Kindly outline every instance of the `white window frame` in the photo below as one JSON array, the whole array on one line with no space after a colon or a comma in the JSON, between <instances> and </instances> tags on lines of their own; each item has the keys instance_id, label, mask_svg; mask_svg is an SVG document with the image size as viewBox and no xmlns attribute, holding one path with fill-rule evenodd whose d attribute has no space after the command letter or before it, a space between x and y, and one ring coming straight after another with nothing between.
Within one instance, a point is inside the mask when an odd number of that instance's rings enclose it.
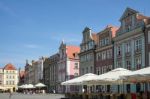
<instances>
[{"instance_id":1,"label":"white window frame","mask_svg":"<svg viewBox=\"0 0 150 99\"><path fill-rule=\"evenodd\" d=\"M127 42L126 45L126 53L130 52L131 50L130 51L131 47L131 43L129 42Z\"/></svg>"},{"instance_id":2,"label":"white window frame","mask_svg":"<svg viewBox=\"0 0 150 99\"><path fill-rule=\"evenodd\" d=\"M136 41L135 39L135 50L140 50L142 45L142 40L141 39L137 39Z\"/></svg>"}]
</instances>

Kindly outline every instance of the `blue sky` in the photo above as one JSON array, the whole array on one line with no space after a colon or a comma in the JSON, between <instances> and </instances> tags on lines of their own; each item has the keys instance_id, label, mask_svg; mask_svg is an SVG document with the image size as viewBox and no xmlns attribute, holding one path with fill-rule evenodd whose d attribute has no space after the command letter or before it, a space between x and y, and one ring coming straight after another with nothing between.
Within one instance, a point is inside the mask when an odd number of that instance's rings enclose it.
<instances>
[{"instance_id":1,"label":"blue sky","mask_svg":"<svg viewBox=\"0 0 150 99\"><path fill-rule=\"evenodd\" d=\"M0 67L2 67L8 63L12 63L17 67L25 67L25 60L28 59L29 61L33 60L38 60L42 56L49 56L57 52L61 42L63 39L68 44L75 45L79 45L81 41L82 37L82 33L83 29L87 26L91 28L94 32L98 32L104 28L105 28L107 24L112 24L116 26L120 25L119 21L118 21L121 16L126 8L126 7L130 7L150 17L150 0L0 0Z\"/></svg>"}]
</instances>

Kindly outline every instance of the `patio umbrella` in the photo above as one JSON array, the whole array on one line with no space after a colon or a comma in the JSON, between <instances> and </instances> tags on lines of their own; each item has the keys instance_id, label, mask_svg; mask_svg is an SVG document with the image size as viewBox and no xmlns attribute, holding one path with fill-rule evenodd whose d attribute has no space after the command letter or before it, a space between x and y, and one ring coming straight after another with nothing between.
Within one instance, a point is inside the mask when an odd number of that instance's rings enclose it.
<instances>
[{"instance_id":1,"label":"patio umbrella","mask_svg":"<svg viewBox=\"0 0 150 99\"><path fill-rule=\"evenodd\" d=\"M18 88L23 88L23 85L19 85L21 86L18 86Z\"/></svg>"},{"instance_id":2,"label":"patio umbrella","mask_svg":"<svg viewBox=\"0 0 150 99\"><path fill-rule=\"evenodd\" d=\"M46 85L42 83L39 83L34 86L40 90L42 88L46 87Z\"/></svg>"},{"instance_id":3,"label":"patio umbrella","mask_svg":"<svg viewBox=\"0 0 150 99\"><path fill-rule=\"evenodd\" d=\"M79 77L66 81L61 83L61 85L83 85L88 84L84 81L88 80L91 80L96 77L98 77L98 75L90 73L86 74L85 74Z\"/></svg>"},{"instance_id":4,"label":"patio umbrella","mask_svg":"<svg viewBox=\"0 0 150 99\"><path fill-rule=\"evenodd\" d=\"M105 85L119 84L123 83L123 78L121 78L121 76L126 75L132 72L132 71L122 68L117 68L115 69L110 71L106 73L102 74L97 77L93 78L94 79L87 81L89 80L85 81L88 82L90 84Z\"/></svg>"},{"instance_id":5,"label":"patio umbrella","mask_svg":"<svg viewBox=\"0 0 150 99\"><path fill-rule=\"evenodd\" d=\"M42 83L39 83L35 85L35 87L42 88L42 87L46 87L46 85Z\"/></svg>"},{"instance_id":6,"label":"patio umbrella","mask_svg":"<svg viewBox=\"0 0 150 99\"><path fill-rule=\"evenodd\" d=\"M33 84L26 84L19 86L24 89L31 89L35 88Z\"/></svg>"},{"instance_id":7,"label":"patio umbrella","mask_svg":"<svg viewBox=\"0 0 150 99\"><path fill-rule=\"evenodd\" d=\"M150 67L148 67L134 71L132 73L122 76L124 77L126 82L132 82L130 83L134 82L132 83L137 82L144 82L142 81L147 82L149 82L150 80Z\"/></svg>"},{"instance_id":8,"label":"patio umbrella","mask_svg":"<svg viewBox=\"0 0 150 99\"><path fill-rule=\"evenodd\" d=\"M28 84L27 87L28 89L32 89L36 87L32 84Z\"/></svg>"},{"instance_id":9,"label":"patio umbrella","mask_svg":"<svg viewBox=\"0 0 150 99\"><path fill-rule=\"evenodd\" d=\"M21 86L23 89L27 89L27 86L29 85L25 84Z\"/></svg>"}]
</instances>

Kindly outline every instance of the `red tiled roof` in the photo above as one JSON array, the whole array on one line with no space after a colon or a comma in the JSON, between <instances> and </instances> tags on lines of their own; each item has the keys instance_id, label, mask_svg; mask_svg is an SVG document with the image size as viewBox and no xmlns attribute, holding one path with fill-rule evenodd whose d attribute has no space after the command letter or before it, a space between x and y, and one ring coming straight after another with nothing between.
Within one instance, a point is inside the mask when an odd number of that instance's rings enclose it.
<instances>
[{"instance_id":1,"label":"red tiled roof","mask_svg":"<svg viewBox=\"0 0 150 99\"><path fill-rule=\"evenodd\" d=\"M4 69L7 70L16 70L15 66L14 66L10 63L6 65L5 65Z\"/></svg>"},{"instance_id":2,"label":"red tiled roof","mask_svg":"<svg viewBox=\"0 0 150 99\"><path fill-rule=\"evenodd\" d=\"M112 38L116 36L116 32L119 28L110 24L108 25L107 25L105 29L102 31L98 33L102 34L100 33L106 30L110 30L112 33Z\"/></svg>"},{"instance_id":3,"label":"red tiled roof","mask_svg":"<svg viewBox=\"0 0 150 99\"><path fill-rule=\"evenodd\" d=\"M92 33L93 40L96 42L97 42L97 34L96 33Z\"/></svg>"},{"instance_id":4,"label":"red tiled roof","mask_svg":"<svg viewBox=\"0 0 150 99\"><path fill-rule=\"evenodd\" d=\"M111 29L112 33L112 37L115 37L116 35L116 31L120 28L116 27L113 26Z\"/></svg>"},{"instance_id":5,"label":"red tiled roof","mask_svg":"<svg viewBox=\"0 0 150 99\"><path fill-rule=\"evenodd\" d=\"M141 14L138 14L137 18L138 20L145 19L150 19L150 17L145 16Z\"/></svg>"},{"instance_id":6,"label":"red tiled roof","mask_svg":"<svg viewBox=\"0 0 150 99\"><path fill-rule=\"evenodd\" d=\"M76 46L66 46L67 50L67 56L70 58L75 58L74 53L79 53L80 51L80 47Z\"/></svg>"}]
</instances>

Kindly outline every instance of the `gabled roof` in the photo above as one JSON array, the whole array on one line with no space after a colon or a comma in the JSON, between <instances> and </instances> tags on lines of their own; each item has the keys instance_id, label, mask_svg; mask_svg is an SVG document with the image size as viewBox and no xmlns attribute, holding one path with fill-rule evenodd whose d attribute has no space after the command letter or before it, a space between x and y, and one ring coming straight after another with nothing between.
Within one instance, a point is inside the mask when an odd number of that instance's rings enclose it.
<instances>
[{"instance_id":1,"label":"gabled roof","mask_svg":"<svg viewBox=\"0 0 150 99\"><path fill-rule=\"evenodd\" d=\"M126 17L130 14L130 15L133 14L139 13L139 12L135 10L128 7L127 7L120 19L120 21Z\"/></svg>"},{"instance_id":2,"label":"gabled roof","mask_svg":"<svg viewBox=\"0 0 150 99\"><path fill-rule=\"evenodd\" d=\"M74 54L77 53L81 52L80 51L80 47L76 46L66 46L67 50L67 57L70 58L75 58Z\"/></svg>"},{"instance_id":3,"label":"gabled roof","mask_svg":"<svg viewBox=\"0 0 150 99\"><path fill-rule=\"evenodd\" d=\"M89 27L85 27L83 31L83 33L88 31L91 30Z\"/></svg>"},{"instance_id":4,"label":"gabled roof","mask_svg":"<svg viewBox=\"0 0 150 99\"><path fill-rule=\"evenodd\" d=\"M111 29L112 33L112 37L115 37L116 35L116 33L119 28L117 27L112 27Z\"/></svg>"},{"instance_id":5,"label":"gabled roof","mask_svg":"<svg viewBox=\"0 0 150 99\"><path fill-rule=\"evenodd\" d=\"M146 19L150 19L150 17L142 15L143 14L138 14L137 19L139 20Z\"/></svg>"},{"instance_id":6,"label":"gabled roof","mask_svg":"<svg viewBox=\"0 0 150 99\"><path fill-rule=\"evenodd\" d=\"M102 35L101 34L106 32L107 30L107 32L110 31L111 31L112 35L112 37L115 37L116 36L116 32L119 28L115 26L108 24L110 25L107 25L105 29L99 32L98 35Z\"/></svg>"},{"instance_id":7,"label":"gabled roof","mask_svg":"<svg viewBox=\"0 0 150 99\"><path fill-rule=\"evenodd\" d=\"M15 66L10 63L6 65L5 64L4 70L16 70Z\"/></svg>"}]
</instances>

